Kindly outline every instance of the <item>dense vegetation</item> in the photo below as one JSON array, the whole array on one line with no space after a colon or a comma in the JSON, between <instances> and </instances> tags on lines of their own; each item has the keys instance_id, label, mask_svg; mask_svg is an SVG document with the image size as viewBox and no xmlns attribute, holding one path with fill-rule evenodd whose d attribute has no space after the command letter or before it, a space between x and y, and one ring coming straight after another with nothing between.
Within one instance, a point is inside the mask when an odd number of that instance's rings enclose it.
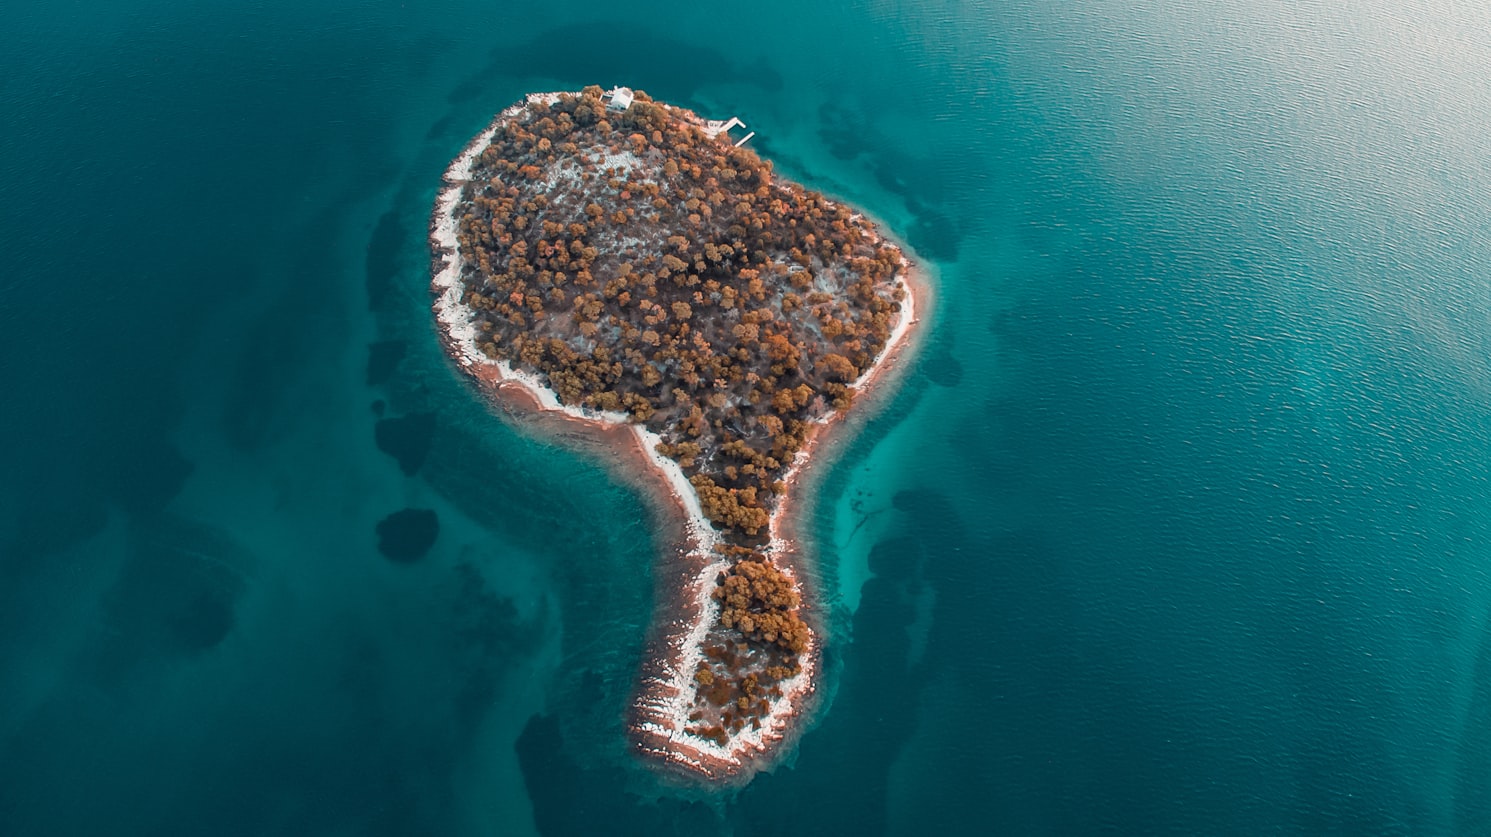
<instances>
[{"instance_id":1,"label":"dense vegetation","mask_svg":"<svg viewBox=\"0 0 1491 837\"><path fill-rule=\"evenodd\" d=\"M707 134L693 114L656 103L640 92L626 111L610 110L599 86L548 103L532 102L498 126L491 143L477 158L458 213L464 288L484 354L540 376L565 404L623 413L661 436L660 453L677 461L691 480L704 512L725 535L734 564L716 580L720 619L712 627L696 672L692 731L717 742L763 717L782 680L797 674L809 637L792 580L757 552L785 471L804 444L809 422L850 406L853 383L884 349L901 307L901 252L881 239L863 218L799 186L773 177L772 167L753 152Z\"/></svg>"},{"instance_id":2,"label":"dense vegetation","mask_svg":"<svg viewBox=\"0 0 1491 837\"><path fill-rule=\"evenodd\" d=\"M880 239L866 221L821 196L773 177L772 168L753 152L710 137L682 112L653 102L640 92L626 112L607 111L600 87L547 104L532 104L504 124L475 164L459 232L468 302L477 313L482 352L542 375L564 403L627 413L664 437L663 453L681 463L700 495L705 512L722 529L750 537L762 532L783 471L803 443L808 420L850 404L852 383L883 349L899 309L899 250Z\"/></svg>"},{"instance_id":3,"label":"dense vegetation","mask_svg":"<svg viewBox=\"0 0 1491 837\"><path fill-rule=\"evenodd\" d=\"M704 659L693 674L696 684L696 709L691 718L695 734L723 743L728 732L740 732L747 724L757 724L769 709L769 700L781 696L780 681L799 673L798 656L806 649L810 631L798 614L799 598L791 579L759 555L746 554L726 572L721 574L712 595L720 607L719 628L736 633L735 639L721 639L704 647Z\"/></svg>"}]
</instances>

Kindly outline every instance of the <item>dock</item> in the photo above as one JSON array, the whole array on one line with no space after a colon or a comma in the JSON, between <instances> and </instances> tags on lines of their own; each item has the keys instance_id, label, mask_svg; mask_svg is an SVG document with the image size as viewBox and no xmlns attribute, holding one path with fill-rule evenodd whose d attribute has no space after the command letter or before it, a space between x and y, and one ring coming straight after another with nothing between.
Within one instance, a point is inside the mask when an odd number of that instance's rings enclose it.
<instances>
[{"instance_id":1,"label":"dock","mask_svg":"<svg viewBox=\"0 0 1491 837\"><path fill-rule=\"evenodd\" d=\"M716 138L722 134L727 134L730 129L734 127L746 127L745 123L733 116L727 120L709 120L705 122L703 129L704 133L711 138Z\"/></svg>"}]
</instances>

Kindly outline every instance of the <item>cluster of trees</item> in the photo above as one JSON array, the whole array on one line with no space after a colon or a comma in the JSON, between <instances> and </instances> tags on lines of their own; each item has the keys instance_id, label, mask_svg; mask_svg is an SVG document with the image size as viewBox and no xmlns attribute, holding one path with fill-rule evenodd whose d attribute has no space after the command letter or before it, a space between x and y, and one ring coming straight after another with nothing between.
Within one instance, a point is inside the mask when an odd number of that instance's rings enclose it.
<instances>
[{"instance_id":1,"label":"cluster of trees","mask_svg":"<svg viewBox=\"0 0 1491 837\"><path fill-rule=\"evenodd\" d=\"M780 682L800 672L800 656L806 647L809 629L798 615L799 596L791 580L763 556L738 548L729 551L741 557L728 571L720 574L712 597L721 604L718 632L733 633L736 637L707 646L694 675L696 696L691 729L699 737L725 743L728 732L739 732L748 724L758 726L769 710L771 700L782 697Z\"/></svg>"},{"instance_id":2,"label":"cluster of trees","mask_svg":"<svg viewBox=\"0 0 1491 837\"><path fill-rule=\"evenodd\" d=\"M757 535L760 530L768 525L770 518L769 512L760 506L757 495L757 487L726 488L716 484L708 475L697 473L689 479L700 501L702 511L713 522L722 527L733 527L749 535Z\"/></svg>"},{"instance_id":3,"label":"cluster of trees","mask_svg":"<svg viewBox=\"0 0 1491 837\"><path fill-rule=\"evenodd\" d=\"M753 152L705 135L691 114L653 102L642 92L622 114L608 111L597 86L550 104L532 104L501 126L476 163L462 204L459 241L466 266L464 283L484 352L544 376L563 402L625 412L663 437L662 451L688 471L707 514L722 530L743 538L761 533L786 465L803 445L810 420L852 403L851 385L883 349L900 308L900 253L852 212L779 177Z\"/></svg>"},{"instance_id":4,"label":"cluster of trees","mask_svg":"<svg viewBox=\"0 0 1491 837\"><path fill-rule=\"evenodd\" d=\"M721 606L720 622L724 628L735 628L748 639L775 644L790 652L793 658L805 649L809 633L808 628L798 615L799 597L792 580L767 560L743 560L737 562L723 577L712 594Z\"/></svg>"}]
</instances>

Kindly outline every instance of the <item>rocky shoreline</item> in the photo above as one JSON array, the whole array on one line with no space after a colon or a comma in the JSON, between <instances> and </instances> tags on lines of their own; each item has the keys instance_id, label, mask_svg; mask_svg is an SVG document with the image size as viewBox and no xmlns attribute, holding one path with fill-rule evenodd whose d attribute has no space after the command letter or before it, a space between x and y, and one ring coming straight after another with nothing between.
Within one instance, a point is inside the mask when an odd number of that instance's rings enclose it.
<instances>
[{"instance_id":1,"label":"rocky shoreline","mask_svg":"<svg viewBox=\"0 0 1491 837\"><path fill-rule=\"evenodd\" d=\"M553 103L562 93L533 94L505 110L463 148L447 170L430 221L434 310L442 343L451 358L507 417L541 434L591 441L620 476L643 490L669 528L668 547L654 571L657 593L648 653L627 718L634 751L669 774L716 783L744 783L760 769L772 766L786 753L816 706L823 627L813 605L818 597L805 595L800 552L792 535L799 526L797 492L810 465L843 424L844 413L833 412L812 424L806 445L796 453L782 481L788 486L771 511L767 543L760 551L790 582L812 629L793 675L778 682L765 714L739 730L720 730L724 739L703 737L690 728L697 674L718 621L720 607L712 594L730 562L723 551L724 541L701 507L700 499L678 462L659 453L661 438L627 414L563 404L537 375L519 370L506 360L494 360L479 349L471 308L465 304L457 212L474 163L503 124L534 103ZM848 386L859 396L884 393L912 347L918 309L925 309L927 285L902 255L896 282L906 292L890 339L870 367ZM672 109L680 116L704 126L692 113Z\"/></svg>"}]
</instances>

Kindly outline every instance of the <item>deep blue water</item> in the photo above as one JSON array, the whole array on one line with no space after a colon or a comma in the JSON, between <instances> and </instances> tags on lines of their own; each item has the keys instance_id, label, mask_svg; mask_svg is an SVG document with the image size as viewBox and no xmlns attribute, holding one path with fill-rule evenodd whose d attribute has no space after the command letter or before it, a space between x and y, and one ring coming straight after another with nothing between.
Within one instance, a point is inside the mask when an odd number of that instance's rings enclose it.
<instances>
[{"instance_id":1,"label":"deep blue water","mask_svg":"<svg viewBox=\"0 0 1491 837\"><path fill-rule=\"evenodd\" d=\"M1110 0L736 5L259 0L246 4L13 0L0 7L0 632L0 834L1491 834L1491 133L1491 11L1473 0L1333 4L1320 0ZM651 603L652 535L642 501L580 454L531 442L496 422L442 359L428 314L425 220L441 170L471 134L524 91L626 83L712 115L740 115L781 170L860 205L886 221L937 275L932 334L905 388L849 447L822 489L815 529L834 628L827 709L787 765L728 798L662 790L625 755L620 724Z\"/></svg>"}]
</instances>

